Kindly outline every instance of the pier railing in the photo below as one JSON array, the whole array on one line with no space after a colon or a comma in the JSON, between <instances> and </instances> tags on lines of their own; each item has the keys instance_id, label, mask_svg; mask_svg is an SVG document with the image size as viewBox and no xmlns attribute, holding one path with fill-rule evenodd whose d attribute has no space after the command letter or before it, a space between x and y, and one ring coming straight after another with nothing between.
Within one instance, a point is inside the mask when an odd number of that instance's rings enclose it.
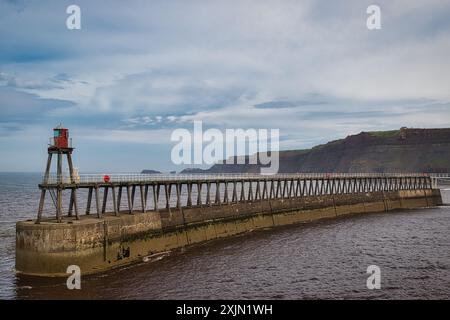
<instances>
[{"instance_id":1,"label":"pier railing","mask_svg":"<svg viewBox=\"0 0 450 320\"><path fill-rule=\"evenodd\" d=\"M441 184L444 185L449 185L450 183L450 173L431 173L430 176L432 184L432 188L437 189Z\"/></svg>"},{"instance_id":2,"label":"pier railing","mask_svg":"<svg viewBox=\"0 0 450 320\"><path fill-rule=\"evenodd\" d=\"M434 178L450 178L450 173L430 173L429 175Z\"/></svg>"},{"instance_id":3,"label":"pier railing","mask_svg":"<svg viewBox=\"0 0 450 320\"><path fill-rule=\"evenodd\" d=\"M46 191L49 192L55 205L57 221L61 223L63 214L62 195L64 190L70 190L70 198L68 212L69 217L75 211L75 217L79 220L79 214L77 192L81 189L88 190L85 214L90 215L92 201L95 203L96 214L99 219L112 206L111 213L115 214L154 211L164 208L169 211L173 208L179 209L200 206L226 205L241 202L269 201L275 199L286 199L316 196L351 194L358 194L372 192L386 192L402 190L416 190L431 189L435 187L429 174L414 173L303 173L269 175L247 174L98 174L62 175L47 175L39 186L42 191L38 214L37 224L41 219Z\"/></svg>"},{"instance_id":4,"label":"pier railing","mask_svg":"<svg viewBox=\"0 0 450 320\"><path fill-rule=\"evenodd\" d=\"M400 174L396 173L296 173L269 175L254 174L248 173L235 174L231 173L197 174L151 174L129 173L117 173L111 174L105 173L103 174L79 174L75 175L71 178L69 174L58 175L56 174L51 174L47 177L43 176L42 183L49 185L61 183L66 184L113 183L124 183L167 182L185 182L203 180L201 181L234 180L256 180L279 179L321 179L344 178L374 178L397 177L405 177L430 176L424 173L420 174L416 173L404 173Z\"/></svg>"}]
</instances>

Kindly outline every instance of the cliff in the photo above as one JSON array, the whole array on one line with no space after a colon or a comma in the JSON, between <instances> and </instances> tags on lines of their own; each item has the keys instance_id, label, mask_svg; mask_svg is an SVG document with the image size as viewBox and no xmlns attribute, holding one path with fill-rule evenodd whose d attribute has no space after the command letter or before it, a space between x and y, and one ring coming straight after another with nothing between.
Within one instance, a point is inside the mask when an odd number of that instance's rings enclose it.
<instances>
[{"instance_id":1,"label":"cliff","mask_svg":"<svg viewBox=\"0 0 450 320\"><path fill-rule=\"evenodd\" d=\"M162 172L155 170L149 169L145 169L141 171L141 174L159 174Z\"/></svg>"},{"instance_id":2,"label":"cliff","mask_svg":"<svg viewBox=\"0 0 450 320\"><path fill-rule=\"evenodd\" d=\"M337 140L305 150L289 150L280 152L280 173L309 172L375 172L379 173L390 172L450 172L450 128L440 129L425 129L401 128L400 130L372 132L362 132L356 135L351 135L343 139ZM254 173L259 172L260 166L247 164L240 165L236 164L217 164L202 172L209 173L234 173L241 172Z\"/></svg>"}]
</instances>

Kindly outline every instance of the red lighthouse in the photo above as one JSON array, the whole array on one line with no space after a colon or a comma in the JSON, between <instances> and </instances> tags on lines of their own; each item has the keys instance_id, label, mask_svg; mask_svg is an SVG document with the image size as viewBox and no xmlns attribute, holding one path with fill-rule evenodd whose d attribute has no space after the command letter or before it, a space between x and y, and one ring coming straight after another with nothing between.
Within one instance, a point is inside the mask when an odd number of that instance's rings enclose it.
<instances>
[{"instance_id":1,"label":"red lighthouse","mask_svg":"<svg viewBox=\"0 0 450 320\"><path fill-rule=\"evenodd\" d=\"M48 146L48 158L43 181L40 185L41 190L41 195L38 213L38 218L36 223L40 223L44 205L46 190L48 190L52 196L56 209L57 222L62 222L62 190L67 188L71 189L71 198L69 206L69 216L72 216L72 208L75 209L76 218L78 219L78 210L76 202L77 181L72 162L72 158L71 156L74 149L72 146L69 136L69 130L60 125L53 129L53 135ZM56 176L50 180L50 173L52 158L53 154L57 157L56 170ZM65 177L63 174L63 156L67 157L69 172L69 176ZM56 190L56 197L54 194Z\"/></svg>"},{"instance_id":2,"label":"red lighthouse","mask_svg":"<svg viewBox=\"0 0 450 320\"><path fill-rule=\"evenodd\" d=\"M49 149L54 149L58 150L65 149L72 149L69 137L69 131L67 128L63 128L61 125L53 129L53 134L54 132L53 138L51 138Z\"/></svg>"}]
</instances>

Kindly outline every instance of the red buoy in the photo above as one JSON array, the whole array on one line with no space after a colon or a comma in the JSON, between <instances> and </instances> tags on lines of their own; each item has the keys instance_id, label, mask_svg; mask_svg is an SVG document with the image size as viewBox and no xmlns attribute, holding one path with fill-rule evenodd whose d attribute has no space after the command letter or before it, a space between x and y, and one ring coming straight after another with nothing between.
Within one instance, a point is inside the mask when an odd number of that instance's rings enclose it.
<instances>
[{"instance_id":1,"label":"red buoy","mask_svg":"<svg viewBox=\"0 0 450 320\"><path fill-rule=\"evenodd\" d=\"M103 179L105 183L109 183L110 179L109 175L104 175Z\"/></svg>"}]
</instances>

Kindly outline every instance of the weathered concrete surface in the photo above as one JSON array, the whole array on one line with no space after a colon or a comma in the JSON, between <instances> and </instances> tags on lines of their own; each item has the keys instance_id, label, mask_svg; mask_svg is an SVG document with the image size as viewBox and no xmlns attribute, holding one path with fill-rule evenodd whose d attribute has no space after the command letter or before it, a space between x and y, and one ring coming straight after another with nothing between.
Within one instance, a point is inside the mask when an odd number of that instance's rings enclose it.
<instances>
[{"instance_id":1,"label":"weathered concrete surface","mask_svg":"<svg viewBox=\"0 0 450 320\"><path fill-rule=\"evenodd\" d=\"M65 217L66 223L56 223L52 220L43 221L39 224L35 224L31 221L18 222L16 226L16 270L21 273L42 276L67 276L66 270L69 265L79 265L83 274L89 274L107 270L122 265L138 261L149 255L174 249L218 238L226 237L254 230L358 213L383 212L397 209L426 207L442 205L440 190L403 190L394 192L379 192L344 195L322 196L257 201L186 208L173 208L156 212L122 214L118 217L108 213L101 219L85 215L78 221Z\"/></svg>"}]
</instances>

